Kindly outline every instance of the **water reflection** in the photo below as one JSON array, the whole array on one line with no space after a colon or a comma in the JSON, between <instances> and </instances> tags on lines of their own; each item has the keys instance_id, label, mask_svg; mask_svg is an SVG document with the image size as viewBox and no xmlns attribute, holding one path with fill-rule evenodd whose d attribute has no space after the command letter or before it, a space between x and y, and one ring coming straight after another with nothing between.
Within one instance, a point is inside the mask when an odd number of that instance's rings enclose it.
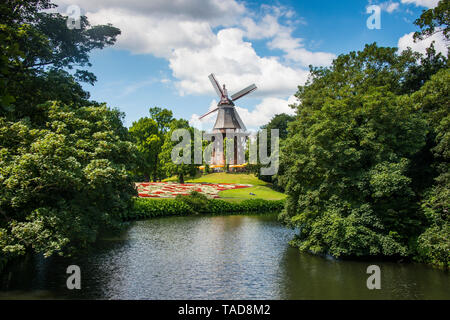
<instances>
[{"instance_id":1,"label":"water reflection","mask_svg":"<svg viewBox=\"0 0 450 320\"><path fill-rule=\"evenodd\" d=\"M125 233L103 239L89 252L82 256L70 259L56 258L29 257L10 267L0 277L0 298L39 298L128 299L359 299L408 299L427 298L450 299L449 278L447 273L420 265L410 264L381 263L382 281L382 291L369 291L365 286L367 277L366 268L370 263L329 260L306 254L301 254L294 248L290 248L287 244L295 232L285 228L276 221L275 215L265 216L183 217L165 218L136 222ZM82 273L82 289L72 291L65 288L66 276L65 270L69 264L79 265Z\"/></svg>"}]
</instances>

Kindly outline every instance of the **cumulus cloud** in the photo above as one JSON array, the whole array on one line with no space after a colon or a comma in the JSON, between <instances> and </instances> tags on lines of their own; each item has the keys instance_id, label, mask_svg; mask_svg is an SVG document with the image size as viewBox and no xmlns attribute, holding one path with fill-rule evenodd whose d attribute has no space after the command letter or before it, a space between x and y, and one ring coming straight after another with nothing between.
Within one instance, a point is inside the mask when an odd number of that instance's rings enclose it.
<instances>
[{"instance_id":1,"label":"cumulus cloud","mask_svg":"<svg viewBox=\"0 0 450 320\"><path fill-rule=\"evenodd\" d=\"M284 58L290 61L299 63L299 65L304 66L312 65L321 66L329 65L336 56L334 54L323 52L314 52L307 50L304 46L303 39L293 37L292 34L294 30L292 27L280 24L278 20L281 17L289 17L292 15L291 11L287 11L274 9L273 12L267 13L258 21L248 18L243 19L242 25L246 31L245 36L250 39L271 39L267 46L271 49L280 49L285 53Z\"/></svg>"},{"instance_id":2,"label":"cumulus cloud","mask_svg":"<svg viewBox=\"0 0 450 320\"><path fill-rule=\"evenodd\" d=\"M414 51L421 52L419 53L426 54L426 49L430 47L431 44L434 40L434 45L437 52L441 52L445 56L447 55L448 49L446 41L442 33L437 33L423 40L415 42L413 38L414 32L406 34L399 39L398 44L399 51L403 51L410 47Z\"/></svg>"},{"instance_id":3,"label":"cumulus cloud","mask_svg":"<svg viewBox=\"0 0 450 320\"><path fill-rule=\"evenodd\" d=\"M389 13L391 13L398 9L399 7L399 3L397 2L385 2L381 4L382 10L384 10Z\"/></svg>"},{"instance_id":4,"label":"cumulus cloud","mask_svg":"<svg viewBox=\"0 0 450 320\"><path fill-rule=\"evenodd\" d=\"M371 0L368 1L368 6L371 5L377 5L381 8L380 9L386 12L391 13L399 9L400 4L399 2L389 1L379 3L379 2Z\"/></svg>"},{"instance_id":5,"label":"cumulus cloud","mask_svg":"<svg viewBox=\"0 0 450 320\"><path fill-rule=\"evenodd\" d=\"M251 111L246 108L244 108L237 106L236 108L239 114L243 120L246 126L250 129L256 129L265 124L266 124L277 114L285 113L294 116L295 112L289 105L296 103L297 99L292 95L288 100L276 98L266 98Z\"/></svg>"},{"instance_id":6,"label":"cumulus cloud","mask_svg":"<svg viewBox=\"0 0 450 320\"><path fill-rule=\"evenodd\" d=\"M175 1L157 0L148 1L136 0L56 0L57 4L62 5L62 11L66 5L79 5L92 24L102 24L111 23L121 29L122 33L114 47L130 51L135 54L149 54L166 59L172 72L173 79L170 83L177 87L180 95L195 94L215 95L207 76L213 71L221 82L226 84L231 94L252 83L257 85L258 89L252 96L263 100L252 110L238 107L241 116L249 127L258 127L268 122L273 115L283 112L293 112L288 106L288 97L295 93L298 85L304 84L307 79L309 72L305 67L310 64L318 66L329 65L336 55L325 52L314 52L306 48L304 39L293 36L295 30L293 26L305 23L293 11L285 8L262 5L259 12L250 12L243 3L235 0L179 0ZM263 40L269 49L281 50L284 54L280 56L260 56L253 47L251 41L256 39ZM132 91L141 84L131 84L125 93ZM208 117L204 123L216 119ZM191 121L196 121L197 115L193 115Z\"/></svg>"},{"instance_id":7,"label":"cumulus cloud","mask_svg":"<svg viewBox=\"0 0 450 320\"><path fill-rule=\"evenodd\" d=\"M422 7L432 8L436 7L439 1L440 0L402 0L400 1L404 4L414 4L417 6L424 6Z\"/></svg>"},{"instance_id":8,"label":"cumulus cloud","mask_svg":"<svg viewBox=\"0 0 450 320\"><path fill-rule=\"evenodd\" d=\"M122 33L118 40L116 47L128 50L136 54L151 54L158 57L169 58L175 48L207 48L214 44L215 40L215 36L209 23L205 21L179 20L175 18L159 19L136 14L119 8L111 8L100 10L92 13L88 12L87 15L92 24L102 24L111 23L121 29Z\"/></svg>"},{"instance_id":9,"label":"cumulus cloud","mask_svg":"<svg viewBox=\"0 0 450 320\"><path fill-rule=\"evenodd\" d=\"M78 5L85 12L89 13L101 11L105 9L119 9L135 15L154 16L161 18L177 18L180 20L187 20L208 21L214 25L217 24L226 25L227 23L233 23L235 18L245 12L245 7L234 0L179 0L175 1L159 0L144 1L142 0L94 0L55 0L54 2L63 8L70 5Z\"/></svg>"},{"instance_id":10,"label":"cumulus cloud","mask_svg":"<svg viewBox=\"0 0 450 320\"><path fill-rule=\"evenodd\" d=\"M174 50L173 55L169 60L171 68L175 77L180 80L177 84L181 93L211 94L213 90L207 76L213 69L222 84L226 84L230 94L238 91L250 84L255 83L259 89L252 95L261 97L274 96L287 96L292 94L296 91L297 85L304 83L308 75L308 71L301 69L296 69L283 65L274 57L259 57L250 43L243 40L244 31L234 28L229 28L218 31L216 44L209 48L195 50L186 48Z\"/></svg>"}]
</instances>

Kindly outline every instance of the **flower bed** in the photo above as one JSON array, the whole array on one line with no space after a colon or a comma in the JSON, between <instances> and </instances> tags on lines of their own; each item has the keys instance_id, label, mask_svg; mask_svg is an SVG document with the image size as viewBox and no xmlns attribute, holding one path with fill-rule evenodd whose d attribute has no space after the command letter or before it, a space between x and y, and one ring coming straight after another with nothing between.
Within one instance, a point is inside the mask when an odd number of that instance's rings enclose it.
<instances>
[{"instance_id":1,"label":"flower bed","mask_svg":"<svg viewBox=\"0 0 450 320\"><path fill-rule=\"evenodd\" d=\"M219 198L219 192L221 191L234 189L247 188L253 185L239 184L217 184L201 183L203 184L195 183L187 183L183 184L171 182L151 182L147 183L135 183L138 191L139 197L152 198L174 198L178 195L189 195L193 190L204 194L210 198Z\"/></svg>"}]
</instances>

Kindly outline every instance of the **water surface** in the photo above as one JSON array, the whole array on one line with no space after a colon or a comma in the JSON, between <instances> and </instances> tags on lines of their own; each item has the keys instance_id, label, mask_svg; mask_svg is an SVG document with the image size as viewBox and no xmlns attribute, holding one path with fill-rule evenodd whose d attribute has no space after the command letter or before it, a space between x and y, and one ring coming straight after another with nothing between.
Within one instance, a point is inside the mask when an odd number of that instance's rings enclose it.
<instances>
[{"instance_id":1,"label":"water surface","mask_svg":"<svg viewBox=\"0 0 450 320\"><path fill-rule=\"evenodd\" d=\"M161 218L134 222L127 231L114 237L105 237L85 256L70 259L30 257L11 266L0 276L0 299L44 299L49 298L80 299L450 299L449 278L448 273L418 264L412 264L338 261L300 253L297 249L288 246L288 241L296 234L294 230L287 229L276 221L276 215L257 215L259 216L183 217ZM81 267L81 290L67 290L66 285L66 267L72 263ZM366 269L372 263L381 267L381 290L368 290L366 286Z\"/></svg>"}]
</instances>

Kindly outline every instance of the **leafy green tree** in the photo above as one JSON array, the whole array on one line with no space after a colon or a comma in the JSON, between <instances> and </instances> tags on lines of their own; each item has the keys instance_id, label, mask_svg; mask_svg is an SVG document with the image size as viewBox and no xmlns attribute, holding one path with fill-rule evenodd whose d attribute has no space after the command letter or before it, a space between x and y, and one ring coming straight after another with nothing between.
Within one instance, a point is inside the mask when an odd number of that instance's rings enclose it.
<instances>
[{"instance_id":1,"label":"leafy green tree","mask_svg":"<svg viewBox=\"0 0 450 320\"><path fill-rule=\"evenodd\" d=\"M154 158L155 168L154 167L153 178L155 182L158 179L164 178L166 176L164 170L159 166L161 149L165 141L166 136L167 132L170 128L172 121L174 120L172 111L166 109L162 109L158 107L154 107L149 109L150 117L157 123L158 127L158 131L157 135L159 139L159 143L157 148L157 152L153 154Z\"/></svg>"},{"instance_id":2,"label":"leafy green tree","mask_svg":"<svg viewBox=\"0 0 450 320\"><path fill-rule=\"evenodd\" d=\"M418 246L419 260L437 265L443 267L450 268L450 150L450 69L447 68L442 70L435 75L425 84L421 90L413 94L412 98L416 103L417 109L427 118L429 126L429 138L432 142L431 149L433 156L433 160L431 164L437 173L433 185L426 190L422 202L422 208L428 222L427 227L423 233L418 237Z\"/></svg>"},{"instance_id":3,"label":"leafy green tree","mask_svg":"<svg viewBox=\"0 0 450 320\"><path fill-rule=\"evenodd\" d=\"M270 142L270 137L269 135L271 131L269 130L274 129L278 129L279 131L279 136L281 140L283 140L287 138L288 132L288 127L289 123L295 120L295 116L287 115L289 114L281 113L283 114L278 114L274 116L268 124L261 126L261 129L266 129L268 132L268 139Z\"/></svg>"},{"instance_id":4,"label":"leafy green tree","mask_svg":"<svg viewBox=\"0 0 450 320\"><path fill-rule=\"evenodd\" d=\"M299 100L296 120L291 123L281 159L285 170L280 180L289 196L283 216L289 223L300 227L300 233L294 242L301 250L330 254L336 257L377 255L394 256L408 256L411 252L409 243L415 239L420 231L423 220L416 203L417 195L411 186L412 178L409 174L411 160L425 145L427 129L426 122L415 110L411 99L403 94L410 89L403 86L407 73L415 58L409 51L397 56L395 48L382 48L368 44L363 51L339 56L329 68L312 68L308 84L300 87L296 95Z\"/></svg>"},{"instance_id":5,"label":"leafy green tree","mask_svg":"<svg viewBox=\"0 0 450 320\"><path fill-rule=\"evenodd\" d=\"M47 0L32 0L30 1L5 1L0 4L0 35L2 51L1 56L0 78L1 92L10 97L0 110L0 116L7 116L11 119L22 118L28 116L34 121L39 121L39 110L36 110L37 105L49 100L58 100L70 105L85 104L90 96L81 87L77 81L92 83L96 81L95 75L85 69L90 66L89 59L89 52L95 49L101 49L115 42L120 30L110 25L96 26L91 26L85 16L80 17L80 29L69 29L66 24L67 18L59 14L50 14L42 11L56 6Z\"/></svg>"},{"instance_id":6,"label":"leafy green tree","mask_svg":"<svg viewBox=\"0 0 450 320\"><path fill-rule=\"evenodd\" d=\"M139 175L143 175L148 182L151 176L156 180L156 172L158 164L158 155L160 151L161 143L161 139L158 128L158 123L154 120L145 116L137 121L130 127L129 132L139 152L139 157L136 171Z\"/></svg>"},{"instance_id":7,"label":"leafy green tree","mask_svg":"<svg viewBox=\"0 0 450 320\"><path fill-rule=\"evenodd\" d=\"M35 129L29 119L12 122L0 117L0 250L2 258L12 258L23 254L30 249L48 256L54 253L69 254L78 248L87 246L96 240L98 232L104 227L118 225L121 214L130 209L131 198L136 192L132 181L127 173L136 157L135 145L126 140L126 130L122 124L122 114L105 106L91 106L74 109L59 102L50 102L40 106L42 117L46 119L46 127Z\"/></svg>"},{"instance_id":8,"label":"leafy green tree","mask_svg":"<svg viewBox=\"0 0 450 320\"><path fill-rule=\"evenodd\" d=\"M414 40L423 39L429 37L438 32L442 32L447 41L450 39L450 30L449 26L450 18L450 0L441 0L436 7L424 11L418 19L414 23L421 28L421 31L414 33Z\"/></svg>"},{"instance_id":9,"label":"leafy green tree","mask_svg":"<svg viewBox=\"0 0 450 320\"><path fill-rule=\"evenodd\" d=\"M158 107L154 107L149 109L150 118L146 117L142 118L135 122L133 124L129 131L138 148L140 154L140 158L136 173L144 176L148 181L151 177L155 181L164 178L166 173L165 170L160 167L160 159L161 149L165 141L167 133L173 120L173 112L167 109L162 109Z\"/></svg>"},{"instance_id":10,"label":"leafy green tree","mask_svg":"<svg viewBox=\"0 0 450 320\"><path fill-rule=\"evenodd\" d=\"M194 162L194 128L189 126L188 120L180 119L176 119L171 122L169 131L166 134L162 148L160 158L160 167L165 171L168 176L177 175L180 183L184 183L184 177L189 175L194 176L197 170L198 166ZM183 163L177 164L172 161L172 151L175 146L181 141L181 136L178 141L172 141L172 133L178 129L185 129L189 131L190 135L190 164L185 164ZM183 157L183 153L184 152L180 151L179 155Z\"/></svg>"},{"instance_id":11,"label":"leafy green tree","mask_svg":"<svg viewBox=\"0 0 450 320\"><path fill-rule=\"evenodd\" d=\"M135 193L134 186L127 173L133 167L136 160L136 149L129 140L128 131L123 125L123 115L100 104L88 101L89 95L78 82L92 83L96 80L94 75L85 69L90 66L89 55L91 50L103 48L114 43L121 30L110 26L91 26L86 17L81 17L80 29L69 29L66 25L66 18L58 14L49 14L41 11L55 6L48 0L34 0L24 1L12 0L0 2L0 253L0 268L9 259L23 254L27 251L41 252L48 256L54 253L68 254L93 242L101 228L117 225L121 214L129 208L131 198Z\"/></svg>"}]
</instances>

